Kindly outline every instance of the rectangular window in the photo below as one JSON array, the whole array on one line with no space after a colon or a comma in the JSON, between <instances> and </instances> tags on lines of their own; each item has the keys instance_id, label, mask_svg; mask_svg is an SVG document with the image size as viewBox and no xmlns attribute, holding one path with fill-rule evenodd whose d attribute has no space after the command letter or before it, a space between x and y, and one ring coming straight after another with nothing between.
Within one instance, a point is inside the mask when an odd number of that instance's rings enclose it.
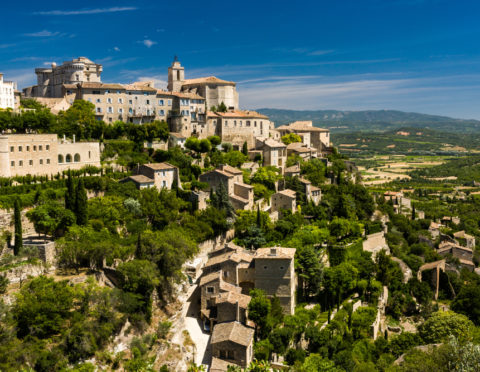
<instances>
[{"instance_id":1,"label":"rectangular window","mask_svg":"<svg viewBox=\"0 0 480 372\"><path fill-rule=\"evenodd\" d=\"M123 108L119 108L118 111L118 113L123 114Z\"/></svg>"},{"instance_id":2,"label":"rectangular window","mask_svg":"<svg viewBox=\"0 0 480 372\"><path fill-rule=\"evenodd\" d=\"M99 107L97 107L96 111L97 113L101 113L102 111L103 110Z\"/></svg>"},{"instance_id":3,"label":"rectangular window","mask_svg":"<svg viewBox=\"0 0 480 372\"><path fill-rule=\"evenodd\" d=\"M160 116L164 116L165 115L164 110L160 110L159 112Z\"/></svg>"},{"instance_id":4,"label":"rectangular window","mask_svg":"<svg viewBox=\"0 0 480 372\"><path fill-rule=\"evenodd\" d=\"M50 145L46 145L46 150L49 151L50 149Z\"/></svg>"},{"instance_id":5,"label":"rectangular window","mask_svg":"<svg viewBox=\"0 0 480 372\"><path fill-rule=\"evenodd\" d=\"M101 103L101 99L99 97L97 100L96 98L96 103Z\"/></svg>"},{"instance_id":6,"label":"rectangular window","mask_svg":"<svg viewBox=\"0 0 480 372\"><path fill-rule=\"evenodd\" d=\"M19 162L19 166L23 166L23 162L21 159Z\"/></svg>"},{"instance_id":7,"label":"rectangular window","mask_svg":"<svg viewBox=\"0 0 480 372\"><path fill-rule=\"evenodd\" d=\"M162 99L163 100L159 100L158 103L159 105L163 106L164 104L164 100Z\"/></svg>"},{"instance_id":8,"label":"rectangular window","mask_svg":"<svg viewBox=\"0 0 480 372\"><path fill-rule=\"evenodd\" d=\"M19 152L22 152L22 146L19 146L18 149Z\"/></svg>"},{"instance_id":9,"label":"rectangular window","mask_svg":"<svg viewBox=\"0 0 480 372\"><path fill-rule=\"evenodd\" d=\"M123 104L123 98L119 98L118 101L118 103Z\"/></svg>"},{"instance_id":10,"label":"rectangular window","mask_svg":"<svg viewBox=\"0 0 480 372\"><path fill-rule=\"evenodd\" d=\"M133 100L129 100L129 104L133 104Z\"/></svg>"},{"instance_id":11,"label":"rectangular window","mask_svg":"<svg viewBox=\"0 0 480 372\"><path fill-rule=\"evenodd\" d=\"M46 159L46 163L49 164L50 164L50 159Z\"/></svg>"},{"instance_id":12,"label":"rectangular window","mask_svg":"<svg viewBox=\"0 0 480 372\"><path fill-rule=\"evenodd\" d=\"M207 287L207 293L211 293L210 294L214 293L214 287Z\"/></svg>"},{"instance_id":13,"label":"rectangular window","mask_svg":"<svg viewBox=\"0 0 480 372\"><path fill-rule=\"evenodd\" d=\"M37 151L37 147L35 144L33 147L33 151Z\"/></svg>"},{"instance_id":14,"label":"rectangular window","mask_svg":"<svg viewBox=\"0 0 480 372\"><path fill-rule=\"evenodd\" d=\"M166 182L164 179L162 182L162 186L165 187L167 186Z\"/></svg>"},{"instance_id":15,"label":"rectangular window","mask_svg":"<svg viewBox=\"0 0 480 372\"><path fill-rule=\"evenodd\" d=\"M27 152L30 151L30 145L29 147L27 144L26 149Z\"/></svg>"},{"instance_id":16,"label":"rectangular window","mask_svg":"<svg viewBox=\"0 0 480 372\"><path fill-rule=\"evenodd\" d=\"M43 165L43 159L40 159L39 162L40 165Z\"/></svg>"},{"instance_id":17,"label":"rectangular window","mask_svg":"<svg viewBox=\"0 0 480 372\"><path fill-rule=\"evenodd\" d=\"M33 164L33 160L29 160L29 165L32 166Z\"/></svg>"},{"instance_id":18,"label":"rectangular window","mask_svg":"<svg viewBox=\"0 0 480 372\"><path fill-rule=\"evenodd\" d=\"M15 162L13 161L11 161L11 166L14 167L15 166Z\"/></svg>"},{"instance_id":19,"label":"rectangular window","mask_svg":"<svg viewBox=\"0 0 480 372\"><path fill-rule=\"evenodd\" d=\"M168 106L172 106L172 101L170 98L168 101Z\"/></svg>"},{"instance_id":20,"label":"rectangular window","mask_svg":"<svg viewBox=\"0 0 480 372\"><path fill-rule=\"evenodd\" d=\"M111 104L112 103L112 99L111 98L107 98L107 103Z\"/></svg>"},{"instance_id":21,"label":"rectangular window","mask_svg":"<svg viewBox=\"0 0 480 372\"><path fill-rule=\"evenodd\" d=\"M10 152L14 152L14 146L11 146L10 148Z\"/></svg>"},{"instance_id":22,"label":"rectangular window","mask_svg":"<svg viewBox=\"0 0 480 372\"><path fill-rule=\"evenodd\" d=\"M42 145L39 145L39 151L42 151Z\"/></svg>"},{"instance_id":23,"label":"rectangular window","mask_svg":"<svg viewBox=\"0 0 480 372\"><path fill-rule=\"evenodd\" d=\"M113 107L109 106L111 107L108 107L108 113L113 113Z\"/></svg>"},{"instance_id":24,"label":"rectangular window","mask_svg":"<svg viewBox=\"0 0 480 372\"><path fill-rule=\"evenodd\" d=\"M108 90L106 90L105 93L108 94L111 92Z\"/></svg>"}]
</instances>

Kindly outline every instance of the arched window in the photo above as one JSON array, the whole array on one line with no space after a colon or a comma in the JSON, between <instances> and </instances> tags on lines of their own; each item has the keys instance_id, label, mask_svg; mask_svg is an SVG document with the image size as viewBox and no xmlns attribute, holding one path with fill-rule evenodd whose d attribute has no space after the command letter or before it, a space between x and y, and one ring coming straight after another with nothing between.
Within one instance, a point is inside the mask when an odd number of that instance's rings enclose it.
<instances>
[{"instance_id":1,"label":"arched window","mask_svg":"<svg viewBox=\"0 0 480 372\"><path fill-rule=\"evenodd\" d=\"M80 162L80 156L78 153L74 155L74 162Z\"/></svg>"},{"instance_id":2,"label":"arched window","mask_svg":"<svg viewBox=\"0 0 480 372\"><path fill-rule=\"evenodd\" d=\"M58 157L58 163L64 163L64 159L63 155L59 154Z\"/></svg>"},{"instance_id":3,"label":"arched window","mask_svg":"<svg viewBox=\"0 0 480 372\"><path fill-rule=\"evenodd\" d=\"M70 163L72 162L72 158L71 154L67 154L65 159L66 161L66 163Z\"/></svg>"}]
</instances>

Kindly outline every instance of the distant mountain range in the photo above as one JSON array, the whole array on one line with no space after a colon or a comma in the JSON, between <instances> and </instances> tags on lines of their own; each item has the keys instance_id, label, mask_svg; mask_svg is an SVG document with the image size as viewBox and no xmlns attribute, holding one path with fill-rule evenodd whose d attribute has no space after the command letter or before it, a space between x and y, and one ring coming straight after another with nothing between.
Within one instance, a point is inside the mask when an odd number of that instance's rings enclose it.
<instances>
[{"instance_id":1,"label":"distant mountain range","mask_svg":"<svg viewBox=\"0 0 480 372\"><path fill-rule=\"evenodd\" d=\"M257 111L268 116L274 121L276 126L299 120L311 120L315 126L328 128L333 132L372 131L385 131L403 127L427 128L447 132L480 132L480 121L472 120L455 119L449 117L389 110L348 111L328 110L309 110L304 111L262 108Z\"/></svg>"}]
</instances>

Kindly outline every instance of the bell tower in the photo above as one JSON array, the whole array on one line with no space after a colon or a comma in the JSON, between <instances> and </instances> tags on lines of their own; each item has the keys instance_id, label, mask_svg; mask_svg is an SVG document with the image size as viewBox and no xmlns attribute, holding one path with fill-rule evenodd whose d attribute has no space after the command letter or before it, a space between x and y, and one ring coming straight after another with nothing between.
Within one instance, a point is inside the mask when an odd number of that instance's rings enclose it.
<instances>
[{"instance_id":1,"label":"bell tower","mask_svg":"<svg viewBox=\"0 0 480 372\"><path fill-rule=\"evenodd\" d=\"M168 83L167 87L168 91L175 92L179 92L181 89L181 87L185 80L184 75L184 69L178 60L177 56L175 56L171 66L168 69Z\"/></svg>"}]
</instances>

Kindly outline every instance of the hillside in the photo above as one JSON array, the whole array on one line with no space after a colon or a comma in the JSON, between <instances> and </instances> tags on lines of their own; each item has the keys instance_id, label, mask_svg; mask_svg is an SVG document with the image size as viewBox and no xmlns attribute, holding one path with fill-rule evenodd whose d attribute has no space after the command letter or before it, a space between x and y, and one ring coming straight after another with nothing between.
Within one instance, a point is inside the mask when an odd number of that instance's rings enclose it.
<instances>
[{"instance_id":1,"label":"hillside","mask_svg":"<svg viewBox=\"0 0 480 372\"><path fill-rule=\"evenodd\" d=\"M442 131L471 132L480 131L480 121L472 120L455 119L449 117L406 112L391 110L346 111L330 110L322 110L304 111L262 108L257 111L268 116L274 121L277 126L298 120L311 120L317 126L330 128L334 132L369 131L384 131L404 127L429 128Z\"/></svg>"},{"instance_id":2,"label":"hillside","mask_svg":"<svg viewBox=\"0 0 480 372\"><path fill-rule=\"evenodd\" d=\"M354 156L363 155L386 154L435 155L464 154L467 152L476 152L480 151L480 134L470 133L455 133L409 127L404 127L393 130L389 130L382 133L370 131L359 131L348 133L332 133L332 140L341 152Z\"/></svg>"}]
</instances>

